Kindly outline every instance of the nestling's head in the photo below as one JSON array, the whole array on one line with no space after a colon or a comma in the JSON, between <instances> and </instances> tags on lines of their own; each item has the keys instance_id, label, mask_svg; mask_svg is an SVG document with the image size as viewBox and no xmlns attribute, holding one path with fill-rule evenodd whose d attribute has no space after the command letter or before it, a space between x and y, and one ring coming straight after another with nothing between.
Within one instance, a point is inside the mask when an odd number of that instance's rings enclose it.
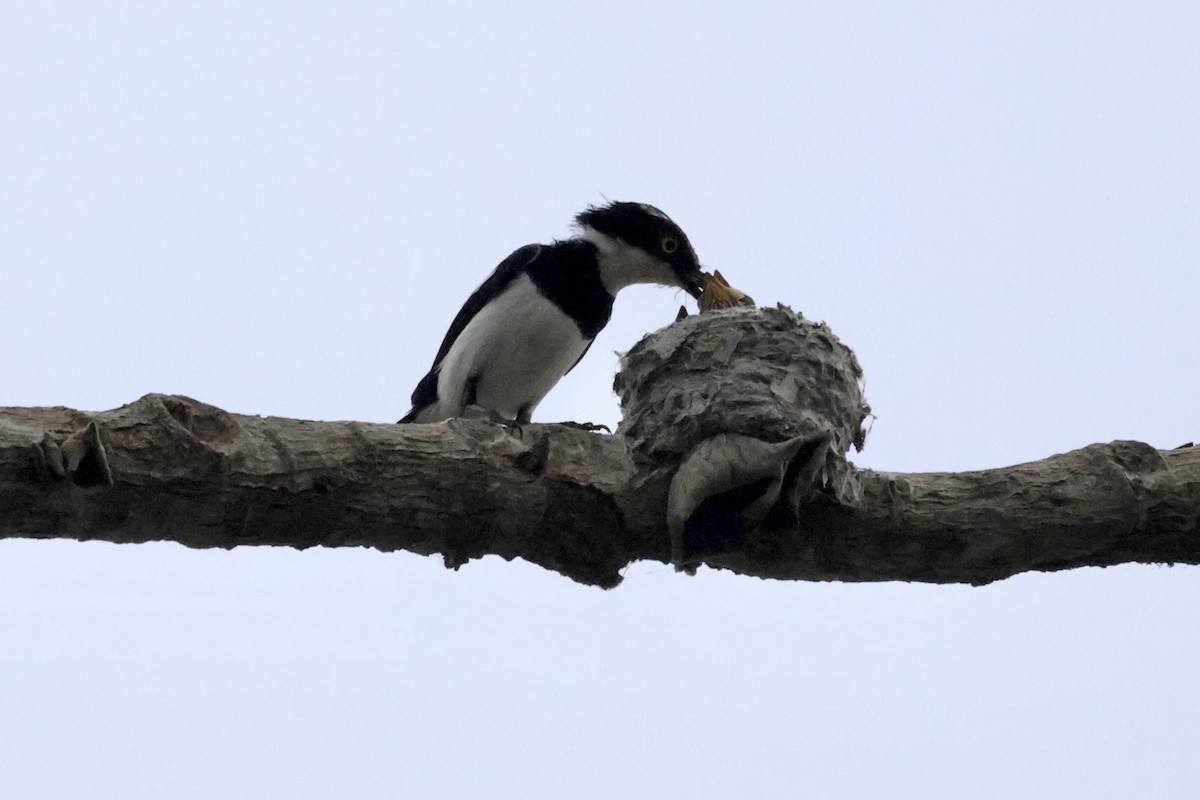
<instances>
[{"instance_id":1,"label":"nestling's head","mask_svg":"<svg viewBox=\"0 0 1200 800\"><path fill-rule=\"evenodd\" d=\"M576 216L576 221L582 232L581 237L595 243L609 263L607 280L612 283L612 291L633 283L655 283L680 287L694 297L700 297L704 278L698 258L686 234L664 212L650 205L633 202L613 202L603 206L593 206Z\"/></svg>"}]
</instances>

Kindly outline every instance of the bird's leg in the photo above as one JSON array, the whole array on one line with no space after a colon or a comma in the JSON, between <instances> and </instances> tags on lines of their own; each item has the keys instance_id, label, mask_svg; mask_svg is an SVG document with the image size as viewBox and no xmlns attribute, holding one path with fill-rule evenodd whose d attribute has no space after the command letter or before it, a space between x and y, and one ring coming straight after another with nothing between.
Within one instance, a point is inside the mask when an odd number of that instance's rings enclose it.
<instances>
[{"instance_id":1,"label":"bird's leg","mask_svg":"<svg viewBox=\"0 0 1200 800\"><path fill-rule=\"evenodd\" d=\"M529 408L525 407L520 409L515 419L505 422L504 427L518 438L523 440L523 430L524 426L531 424L531 412Z\"/></svg>"},{"instance_id":2,"label":"bird's leg","mask_svg":"<svg viewBox=\"0 0 1200 800\"><path fill-rule=\"evenodd\" d=\"M477 404L472 404L465 407L462 414L462 418L473 419L482 419L500 426L518 438L523 438L522 427L530 423L529 414L523 411L516 419L510 419L493 410Z\"/></svg>"}]
</instances>

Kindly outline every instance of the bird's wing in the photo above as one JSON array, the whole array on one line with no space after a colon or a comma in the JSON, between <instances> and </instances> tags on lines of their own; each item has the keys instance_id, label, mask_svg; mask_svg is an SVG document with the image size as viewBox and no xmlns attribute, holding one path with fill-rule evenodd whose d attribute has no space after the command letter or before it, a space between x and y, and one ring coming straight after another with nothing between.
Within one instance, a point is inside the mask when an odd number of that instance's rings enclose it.
<instances>
[{"instance_id":1,"label":"bird's wing","mask_svg":"<svg viewBox=\"0 0 1200 800\"><path fill-rule=\"evenodd\" d=\"M453 321L442 342L429 372L421 379L412 395L413 411L402 421L408 421L421 409L437 401L437 388L438 372L442 361L464 329L486 304L502 292L516 277L520 275L537 256L542 249L542 245L532 244L521 247L505 258L467 300Z\"/></svg>"},{"instance_id":2,"label":"bird's wing","mask_svg":"<svg viewBox=\"0 0 1200 800\"><path fill-rule=\"evenodd\" d=\"M589 340L585 346L579 357L571 367L567 369L567 374L574 369L583 358L586 354L594 342L594 338Z\"/></svg>"},{"instance_id":3,"label":"bird's wing","mask_svg":"<svg viewBox=\"0 0 1200 800\"><path fill-rule=\"evenodd\" d=\"M500 294L537 256L542 248L542 245L532 244L520 248L512 253L500 263L489 277L483 282L467 300L453 321L439 349L434 361L435 368L439 365L458 337L470 322L486 304Z\"/></svg>"}]
</instances>

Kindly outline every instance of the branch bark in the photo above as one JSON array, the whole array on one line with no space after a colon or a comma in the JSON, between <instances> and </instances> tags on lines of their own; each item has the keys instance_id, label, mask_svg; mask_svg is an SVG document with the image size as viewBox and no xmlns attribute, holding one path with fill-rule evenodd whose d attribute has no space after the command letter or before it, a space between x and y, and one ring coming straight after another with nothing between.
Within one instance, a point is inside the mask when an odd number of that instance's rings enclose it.
<instances>
[{"instance_id":1,"label":"branch bark","mask_svg":"<svg viewBox=\"0 0 1200 800\"><path fill-rule=\"evenodd\" d=\"M98 414L55 408L0 408L0 537L98 539L121 543L168 539L192 547L232 547L244 545L361 546L442 555L451 568L486 554L527 560L587 584L614 587L624 566L638 559L671 560L664 515L670 472L638 465L623 437L594 435L557 425L530 425L519 440L486 421L457 420L422 427L237 416L184 397L149 395L127 406ZM1023 572L1136 562L1200 563L1200 448L1162 451L1138 442L1113 442L1013 467L965 473L908 474L855 471L863 493L856 508L817 495L790 529L751 532L739 552L708 558L708 563L749 575L781 579L985 583ZM46 431L61 441L94 421L99 428L114 482L111 488L90 469L56 481L39 477L31 452Z\"/></svg>"},{"instance_id":2,"label":"branch bark","mask_svg":"<svg viewBox=\"0 0 1200 800\"><path fill-rule=\"evenodd\" d=\"M529 425L519 439L492 423L461 419L428 426L319 422L232 414L185 397L150 395L122 408L96 413L60 408L0 408L0 537L99 539L122 543L169 539L194 548L252 545L361 546L441 555L452 569L486 554L525 559L587 584L615 587L625 566L635 560L671 561L688 568L697 561L749 575L777 579L986 583L1018 573L1135 562L1200 563L1200 447L1163 451L1135 441L1096 445L1033 463L969 473L898 474L855 469L843 456L852 445L862 447L865 406L857 360L826 328L782 309L738 309L685 319L642 340L624 359L616 382L625 415L617 435L601 436L558 425ZM717 531L720 547L697 547L703 530Z\"/></svg>"}]
</instances>

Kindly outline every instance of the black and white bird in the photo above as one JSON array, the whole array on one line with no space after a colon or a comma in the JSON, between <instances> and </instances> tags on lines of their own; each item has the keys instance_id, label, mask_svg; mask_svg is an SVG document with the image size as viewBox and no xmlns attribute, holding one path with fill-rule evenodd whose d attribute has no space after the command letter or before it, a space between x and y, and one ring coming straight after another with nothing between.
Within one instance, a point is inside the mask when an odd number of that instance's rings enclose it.
<instances>
[{"instance_id":1,"label":"black and white bird","mask_svg":"<svg viewBox=\"0 0 1200 800\"><path fill-rule=\"evenodd\" d=\"M553 386L577 364L610 317L615 294L628 285L643 283L680 287L696 298L701 294L703 274L695 252L684 232L662 211L641 203L615 202L589 208L576 216L577 235L548 245L528 244L509 255L467 301L450 326L432 366L412 394L412 409L400 423L426 423L475 414L522 425L529 422L533 411Z\"/></svg>"}]
</instances>

